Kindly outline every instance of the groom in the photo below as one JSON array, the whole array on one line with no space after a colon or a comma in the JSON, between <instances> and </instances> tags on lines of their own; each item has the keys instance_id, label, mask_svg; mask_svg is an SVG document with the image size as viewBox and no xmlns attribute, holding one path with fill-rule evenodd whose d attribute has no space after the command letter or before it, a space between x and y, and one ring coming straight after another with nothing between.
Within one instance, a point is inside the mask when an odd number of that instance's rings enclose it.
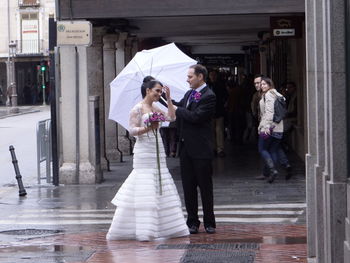
<instances>
[{"instance_id":1,"label":"groom","mask_svg":"<svg viewBox=\"0 0 350 263\"><path fill-rule=\"evenodd\" d=\"M198 216L198 203L197 186L199 188L201 195L204 217L204 226L207 233L211 234L215 233L216 223L213 208L212 157L213 159L212 135L212 119L214 115L216 99L215 95L205 82L207 75L207 69L203 66L199 64L190 67L188 71L187 81L190 85L191 90L189 90L181 101L177 103L176 116L179 126L179 151L181 170L181 174L185 200L186 209L188 214L187 223L190 233L194 234L198 233L200 222Z\"/></svg>"}]
</instances>

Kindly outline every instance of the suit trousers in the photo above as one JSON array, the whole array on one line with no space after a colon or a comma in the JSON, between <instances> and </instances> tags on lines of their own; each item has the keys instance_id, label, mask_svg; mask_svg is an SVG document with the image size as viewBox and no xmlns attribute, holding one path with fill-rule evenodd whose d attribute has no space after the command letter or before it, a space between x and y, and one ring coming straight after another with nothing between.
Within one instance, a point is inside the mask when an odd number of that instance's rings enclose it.
<instances>
[{"instance_id":1,"label":"suit trousers","mask_svg":"<svg viewBox=\"0 0 350 263\"><path fill-rule=\"evenodd\" d=\"M181 173L186 209L188 214L186 223L190 227L194 225L199 227L200 223L198 216L198 196L197 187L199 187L202 201L203 211L203 219L205 227L216 227L213 205L213 192L212 171L213 171L211 159L196 159L188 154L184 145L181 145L180 158Z\"/></svg>"}]
</instances>

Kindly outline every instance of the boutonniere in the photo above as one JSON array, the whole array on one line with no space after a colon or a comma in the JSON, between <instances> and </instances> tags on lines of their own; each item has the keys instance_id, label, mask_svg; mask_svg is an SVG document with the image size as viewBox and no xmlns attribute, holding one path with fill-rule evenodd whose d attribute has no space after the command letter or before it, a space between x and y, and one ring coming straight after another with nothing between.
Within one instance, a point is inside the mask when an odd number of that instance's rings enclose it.
<instances>
[{"instance_id":1,"label":"boutonniere","mask_svg":"<svg viewBox=\"0 0 350 263\"><path fill-rule=\"evenodd\" d=\"M201 93L196 91L191 95L192 100L197 103L201 98Z\"/></svg>"}]
</instances>

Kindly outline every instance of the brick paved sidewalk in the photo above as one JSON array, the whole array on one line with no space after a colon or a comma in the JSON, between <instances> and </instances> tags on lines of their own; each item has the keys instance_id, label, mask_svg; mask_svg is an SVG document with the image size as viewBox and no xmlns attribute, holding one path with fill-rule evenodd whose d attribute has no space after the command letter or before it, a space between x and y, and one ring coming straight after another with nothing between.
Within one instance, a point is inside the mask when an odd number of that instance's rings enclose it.
<instances>
[{"instance_id":1,"label":"brick paved sidewalk","mask_svg":"<svg viewBox=\"0 0 350 263\"><path fill-rule=\"evenodd\" d=\"M202 263L216 262L221 263L225 262L244 263L278 263L307 262L306 253L306 226L267 224L263 226L258 224L219 224L216 234L210 235L203 232L183 238L178 238L153 242L123 241L106 241L105 236L106 232L98 232L75 234L61 234L44 238L33 239L5 248L0 248L0 262L8 263L13 262L19 263L26 262L42 262L49 263L53 262L88 263L136 263L140 262L159 263L195 262ZM16 253L22 255L19 259Z\"/></svg>"},{"instance_id":2,"label":"brick paved sidewalk","mask_svg":"<svg viewBox=\"0 0 350 263\"><path fill-rule=\"evenodd\" d=\"M107 242L105 238L115 208L110 201L131 170L131 158L125 158L125 162L112 164L112 172L105 172L105 181L100 185L41 186L27 188L27 196L19 199L17 191L7 192L0 200L3 212L0 221L0 263L32 263L36 262L53 263L109 263L160 262L223 263L227 262L240 263L275 263L306 262L305 191L305 180L303 162L293 160L295 175L287 182L282 173L272 185L254 178L261 172L255 149L247 147L233 150L225 159L216 159L214 165L215 174L214 179L215 212L218 221L216 234L208 235L201 229L201 233L187 237L154 242L120 241ZM183 199L178 160L170 158L167 163L176 184L181 198Z\"/></svg>"}]
</instances>

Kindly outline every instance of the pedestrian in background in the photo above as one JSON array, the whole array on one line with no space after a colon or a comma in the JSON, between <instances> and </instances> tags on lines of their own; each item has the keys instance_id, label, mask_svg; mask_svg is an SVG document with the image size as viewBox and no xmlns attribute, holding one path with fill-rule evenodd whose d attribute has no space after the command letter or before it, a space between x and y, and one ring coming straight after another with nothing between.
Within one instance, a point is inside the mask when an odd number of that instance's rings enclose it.
<instances>
[{"instance_id":1,"label":"pedestrian in background","mask_svg":"<svg viewBox=\"0 0 350 263\"><path fill-rule=\"evenodd\" d=\"M268 182L271 183L273 182L278 174L278 172L276 169L276 165L278 161L278 151L283 134L283 119L279 123L273 122L274 110L274 103L278 96L282 96L282 94L278 93L274 86L273 82L270 78L262 77L261 80L261 87L262 95L259 103L260 115L260 120L258 128L259 139L258 140L258 146L259 152L264 162L264 169L263 173L268 172Z\"/></svg>"},{"instance_id":2,"label":"pedestrian in background","mask_svg":"<svg viewBox=\"0 0 350 263\"><path fill-rule=\"evenodd\" d=\"M225 157L224 144L224 139L225 127L224 123L225 111L225 105L228 98L228 94L225 86L225 82L220 79L217 71L214 70L209 73L209 86L215 94L216 98L215 113L213 121L214 142L215 146L215 154L219 157Z\"/></svg>"}]
</instances>

